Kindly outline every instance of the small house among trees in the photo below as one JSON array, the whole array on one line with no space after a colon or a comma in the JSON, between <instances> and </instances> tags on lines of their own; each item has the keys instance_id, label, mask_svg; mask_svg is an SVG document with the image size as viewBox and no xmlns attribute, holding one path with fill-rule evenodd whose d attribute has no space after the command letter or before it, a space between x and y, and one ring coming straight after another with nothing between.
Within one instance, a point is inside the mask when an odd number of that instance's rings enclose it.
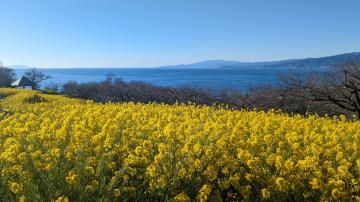
<instances>
[{"instance_id":1,"label":"small house among trees","mask_svg":"<svg viewBox=\"0 0 360 202\"><path fill-rule=\"evenodd\" d=\"M25 88L23 89L27 88L36 89L37 84L26 77L24 76L22 76L21 79L17 80L11 84L11 86L19 88Z\"/></svg>"}]
</instances>

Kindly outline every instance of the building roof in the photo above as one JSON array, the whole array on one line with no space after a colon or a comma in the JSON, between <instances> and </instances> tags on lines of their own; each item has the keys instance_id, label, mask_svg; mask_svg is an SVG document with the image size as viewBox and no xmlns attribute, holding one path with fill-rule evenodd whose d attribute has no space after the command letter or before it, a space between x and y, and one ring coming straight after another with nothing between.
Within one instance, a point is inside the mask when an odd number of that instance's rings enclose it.
<instances>
[{"instance_id":1,"label":"building roof","mask_svg":"<svg viewBox=\"0 0 360 202\"><path fill-rule=\"evenodd\" d=\"M21 79L17 80L10 85L16 87L21 86L35 86L37 85L26 77L24 76L22 76Z\"/></svg>"}]
</instances>

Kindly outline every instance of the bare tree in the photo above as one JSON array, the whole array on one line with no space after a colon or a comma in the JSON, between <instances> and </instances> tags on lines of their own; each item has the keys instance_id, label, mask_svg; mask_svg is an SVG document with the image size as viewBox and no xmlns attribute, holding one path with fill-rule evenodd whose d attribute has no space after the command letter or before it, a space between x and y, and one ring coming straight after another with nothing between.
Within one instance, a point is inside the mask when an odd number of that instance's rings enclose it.
<instances>
[{"instance_id":1,"label":"bare tree","mask_svg":"<svg viewBox=\"0 0 360 202\"><path fill-rule=\"evenodd\" d=\"M27 78L36 84L36 87L34 88L39 88L39 84L43 81L48 79L52 77L48 76L50 75L46 75L36 68L32 68L32 69L24 74Z\"/></svg>"},{"instance_id":2,"label":"bare tree","mask_svg":"<svg viewBox=\"0 0 360 202\"><path fill-rule=\"evenodd\" d=\"M13 70L14 69L4 67L0 62L0 87L10 87L12 82L15 80L15 74Z\"/></svg>"},{"instance_id":3,"label":"bare tree","mask_svg":"<svg viewBox=\"0 0 360 202\"><path fill-rule=\"evenodd\" d=\"M108 73L106 74L106 78L105 82L109 83L109 84L113 82L116 76L116 75L112 73Z\"/></svg>"},{"instance_id":4,"label":"bare tree","mask_svg":"<svg viewBox=\"0 0 360 202\"><path fill-rule=\"evenodd\" d=\"M350 62L344 64L330 72L319 75L319 74L314 73L309 76L292 75L282 79L287 89L302 98L306 100L307 103L319 103L319 105L326 104L331 104L350 112L357 114L358 118L360 117L360 62Z\"/></svg>"},{"instance_id":5,"label":"bare tree","mask_svg":"<svg viewBox=\"0 0 360 202\"><path fill-rule=\"evenodd\" d=\"M51 82L51 83L46 86L45 86L44 90L48 91L57 92L59 91L59 84Z\"/></svg>"}]
</instances>

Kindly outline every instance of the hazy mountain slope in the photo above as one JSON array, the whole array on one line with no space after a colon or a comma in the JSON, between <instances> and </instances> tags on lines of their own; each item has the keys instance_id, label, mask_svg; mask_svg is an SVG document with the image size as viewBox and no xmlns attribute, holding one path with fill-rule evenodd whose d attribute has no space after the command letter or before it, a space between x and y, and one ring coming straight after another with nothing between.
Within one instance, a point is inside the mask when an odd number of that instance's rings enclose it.
<instances>
[{"instance_id":1,"label":"hazy mountain slope","mask_svg":"<svg viewBox=\"0 0 360 202\"><path fill-rule=\"evenodd\" d=\"M360 61L360 52L355 52L357 53L349 53L338 55L325 57L317 58L308 58L300 60L280 63L279 65L283 66L298 67L329 67L339 65L346 62L353 61Z\"/></svg>"},{"instance_id":2,"label":"hazy mountain slope","mask_svg":"<svg viewBox=\"0 0 360 202\"><path fill-rule=\"evenodd\" d=\"M352 53L347 53L339 55L323 57L319 58L314 58L296 59L292 60L276 61L267 64L265 63L261 65L258 64L253 66L262 67L330 67L338 65L346 62L353 61L360 61L360 52L356 52ZM233 65L231 66L224 66L219 68L239 68L244 66ZM255 63L248 63L251 64L257 64Z\"/></svg>"},{"instance_id":3,"label":"hazy mountain slope","mask_svg":"<svg viewBox=\"0 0 360 202\"><path fill-rule=\"evenodd\" d=\"M276 61L256 62L227 61L225 60L209 60L195 63L191 64L186 64L166 66L160 67L161 68L216 68L230 68L253 67L325 67L334 66L345 62L352 61L360 61L360 52L355 52L353 53L347 53L339 55L316 58L294 59Z\"/></svg>"}]
</instances>

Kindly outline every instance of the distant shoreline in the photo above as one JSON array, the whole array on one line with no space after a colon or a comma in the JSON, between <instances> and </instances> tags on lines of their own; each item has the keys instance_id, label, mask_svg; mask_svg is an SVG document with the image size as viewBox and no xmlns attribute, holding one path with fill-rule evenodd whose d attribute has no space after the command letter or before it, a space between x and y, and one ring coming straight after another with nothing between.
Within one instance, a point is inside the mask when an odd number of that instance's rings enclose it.
<instances>
[{"instance_id":1,"label":"distant shoreline","mask_svg":"<svg viewBox=\"0 0 360 202\"><path fill-rule=\"evenodd\" d=\"M168 65L153 67L70 67L67 68L79 69L89 69L98 68L115 69L122 68L126 69L137 68L150 68L173 69L205 69L228 68L249 68L253 67L276 68L297 68L320 67L333 67L346 62L353 61L360 61L360 52L353 52L351 53L346 53L337 55L315 58L293 59L271 61L255 62L227 61L229 60L210 60L198 62L190 64ZM29 69L34 67L23 65L12 65L11 68L16 69ZM51 67L43 67L40 69L47 69ZM68 67L53 67L54 68L66 68Z\"/></svg>"}]
</instances>

